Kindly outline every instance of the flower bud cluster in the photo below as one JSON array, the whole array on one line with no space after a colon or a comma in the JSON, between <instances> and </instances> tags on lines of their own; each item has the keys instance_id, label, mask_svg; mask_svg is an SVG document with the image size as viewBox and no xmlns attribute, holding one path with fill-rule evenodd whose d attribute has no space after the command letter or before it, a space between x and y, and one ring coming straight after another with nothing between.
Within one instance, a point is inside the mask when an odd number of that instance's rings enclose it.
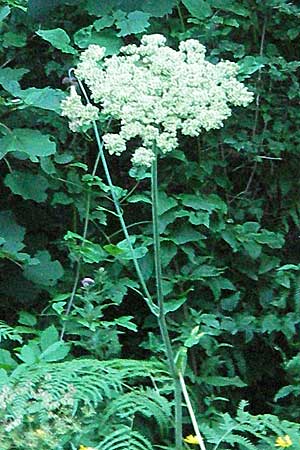
<instances>
[{"instance_id":1,"label":"flower bud cluster","mask_svg":"<svg viewBox=\"0 0 300 450\"><path fill-rule=\"evenodd\" d=\"M103 135L104 145L111 154L119 155L126 150L126 145L129 140L137 137L139 145L132 159L133 164L150 166L154 157L153 150L154 145L164 154L173 150L178 146L178 131L185 135L196 136L205 131L222 127L224 122L231 114L231 106L246 106L252 101L253 95L244 85L237 80L238 65L225 60L214 65L205 59L205 47L196 40L191 39L180 43L178 52L167 46L165 37L161 35L147 35L142 38L140 46L130 45L123 47L120 54L104 59L104 49L93 45L83 52L75 75L87 84L91 92L91 97L103 115L119 122L119 133ZM62 113L70 118L72 129L77 129L80 122L78 102L72 111L71 105L72 101L65 100ZM81 110L87 114L86 106ZM82 122L87 123L86 114ZM97 115L91 110L92 116ZM72 113L77 111L77 116Z\"/></svg>"}]
</instances>

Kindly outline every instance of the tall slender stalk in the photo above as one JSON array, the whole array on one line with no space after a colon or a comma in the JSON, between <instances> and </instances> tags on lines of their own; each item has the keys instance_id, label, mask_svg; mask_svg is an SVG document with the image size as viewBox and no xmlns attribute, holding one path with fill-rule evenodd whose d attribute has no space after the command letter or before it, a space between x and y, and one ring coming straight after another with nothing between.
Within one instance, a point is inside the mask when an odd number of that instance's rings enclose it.
<instances>
[{"instance_id":1,"label":"tall slender stalk","mask_svg":"<svg viewBox=\"0 0 300 450\"><path fill-rule=\"evenodd\" d=\"M170 369L174 382L175 412L175 435L176 449L180 449L182 440L182 416L181 393L181 387L176 368L175 363L174 353L172 348L164 310L164 298L162 284L162 273L161 260L160 239L158 209L158 190L157 157L157 150L155 147L155 158L152 164L151 175L151 186L152 208L153 237L154 243L154 257L155 269L156 289L158 306L159 310L158 321Z\"/></svg>"},{"instance_id":2,"label":"tall slender stalk","mask_svg":"<svg viewBox=\"0 0 300 450\"><path fill-rule=\"evenodd\" d=\"M145 299L151 312L157 317L160 330L171 374L174 381L175 415L175 446L176 450L182 449L182 416L181 393L181 386L175 364L174 355L166 322L164 307L164 301L162 285L162 276L159 225L158 218L158 193L157 170L157 153L152 166L151 186L152 198L152 213L155 269L157 298L158 305L155 304L145 282L141 269L136 257L122 212L109 171L104 152L102 143L96 122L92 123L98 149L98 155L97 159L101 159L106 178L109 186L116 211L125 237L127 241L134 265L144 293ZM79 79L78 81L79 85L87 102L90 103L84 87Z\"/></svg>"}]
</instances>

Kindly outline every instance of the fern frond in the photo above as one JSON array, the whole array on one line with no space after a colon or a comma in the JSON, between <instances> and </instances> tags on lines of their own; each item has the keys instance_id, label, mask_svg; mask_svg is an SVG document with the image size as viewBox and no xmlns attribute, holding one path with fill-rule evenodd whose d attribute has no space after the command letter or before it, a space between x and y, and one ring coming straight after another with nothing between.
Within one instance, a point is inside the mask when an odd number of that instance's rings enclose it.
<instances>
[{"instance_id":1,"label":"fern frond","mask_svg":"<svg viewBox=\"0 0 300 450\"><path fill-rule=\"evenodd\" d=\"M140 414L148 418L154 418L158 425L162 433L170 427L171 408L169 402L156 391L149 388L147 389L136 389L130 392L126 393L112 401L104 413L103 421L104 423L108 421L114 416L118 417L121 419L131 418L138 414Z\"/></svg>"},{"instance_id":2,"label":"fern frond","mask_svg":"<svg viewBox=\"0 0 300 450\"><path fill-rule=\"evenodd\" d=\"M121 426L120 428L107 436L98 447L99 450L153 450L152 444L143 436L138 432L133 430L129 427L125 426Z\"/></svg>"},{"instance_id":3,"label":"fern frond","mask_svg":"<svg viewBox=\"0 0 300 450\"><path fill-rule=\"evenodd\" d=\"M42 388L51 394L55 398L59 398L72 387L75 392L74 397L77 401L90 402L96 405L105 398L111 398L113 392L121 390L121 374L117 370L107 367L105 362L89 359L83 359L81 360L75 360L58 363L40 363L32 366L22 365L15 370L10 377L10 382L15 385L20 385L24 386L29 385L36 388Z\"/></svg>"},{"instance_id":4,"label":"fern frond","mask_svg":"<svg viewBox=\"0 0 300 450\"><path fill-rule=\"evenodd\" d=\"M225 442L234 446L237 444L248 450L257 450L257 447L247 438L238 434L235 434L233 433L225 439Z\"/></svg>"},{"instance_id":5,"label":"fern frond","mask_svg":"<svg viewBox=\"0 0 300 450\"><path fill-rule=\"evenodd\" d=\"M4 340L10 340L17 341L20 343L22 343L22 338L20 334L12 327L5 322L4 321L0 321L0 342Z\"/></svg>"}]
</instances>

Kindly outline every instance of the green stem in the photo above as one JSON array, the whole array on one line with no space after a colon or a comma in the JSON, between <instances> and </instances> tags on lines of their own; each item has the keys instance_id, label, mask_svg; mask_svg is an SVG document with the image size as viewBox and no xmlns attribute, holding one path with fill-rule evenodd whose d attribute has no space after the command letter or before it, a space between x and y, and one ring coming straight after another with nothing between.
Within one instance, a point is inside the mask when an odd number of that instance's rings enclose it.
<instances>
[{"instance_id":1,"label":"green stem","mask_svg":"<svg viewBox=\"0 0 300 450\"><path fill-rule=\"evenodd\" d=\"M196 436L198 440L198 444L201 450L206 450L201 433L200 432L198 425L192 405L190 400L184 379L183 375L179 371L179 378L183 394L188 410L193 426Z\"/></svg>"},{"instance_id":2,"label":"green stem","mask_svg":"<svg viewBox=\"0 0 300 450\"><path fill-rule=\"evenodd\" d=\"M98 145L99 153L102 163L107 181L109 186L116 211L118 217L125 237L127 241L134 265L141 285L145 296L145 299L149 308L153 314L158 315L158 308L153 302L151 295L148 290L140 267L135 255L134 251L126 225L115 190L110 174L107 164L103 149L103 145L101 141L99 133L96 122L93 122L93 129L95 134L97 145Z\"/></svg>"},{"instance_id":3,"label":"green stem","mask_svg":"<svg viewBox=\"0 0 300 450\"><path fill-rule=\"evenodd\" d=\"M152 164L151 181L152 209L153 234L154 246L154 253L155 273L156 285L157 301L159 310L158 321L171 374L173 378L174 382L175 412L175 440L176 450L182 448L182 417L181 394L181 387L176 368L174 355L166 321L166 316L164 310L164 298L162 284L162 275L161 258L159 225L158 210L158 188L157 165L157 149L155 149L155 158Z\"/></svg>"}]
</instances>

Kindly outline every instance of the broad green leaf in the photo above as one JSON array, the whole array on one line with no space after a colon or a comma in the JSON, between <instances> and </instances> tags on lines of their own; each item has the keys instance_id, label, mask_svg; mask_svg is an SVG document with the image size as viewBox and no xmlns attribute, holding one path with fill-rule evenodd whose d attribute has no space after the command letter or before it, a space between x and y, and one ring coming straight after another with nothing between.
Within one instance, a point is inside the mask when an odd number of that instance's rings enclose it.
<instances>
[{"instance_id":1,"label":"broad green leaf","mask_svg":"<svg viewBox=\"0 0 300 450\"><path fill-rule=\"evenodd\" d=\"M0 349L0 368L2 369L9 370L14 369L17 365L16 361L12 358L10 352L4 349Z\"/></svg>"},{"instance_id":2,"label":"broad green leaf","mask_svg":"<svg viewBox=\"0 0 300 450\"><path fill-rule=\"evenodd\" d=\"M20 86L19 81L25 74L29 72L29 70L27 69L22 69L0 68L0 83L4 89L14 96L18 96L21 90ZM1 157L1 151L0 153L0 159Z\"/></svg>"},{"instance_id":3,"label":"broad green leaf","mask_svg":"<svg viewBox=\"0 0 300 450\"><path fill-rule=\"evenodd\" d=\"M210 212L218 210L225 214L227 211L227 205L218 195L214 194L210 194L206 196L199 194L183 194L179 196L179 197L184 205L192 208L196 210L204 210Z\"/></svg>"},{"instance_id":4,"label":"broad green leaf","mask_svg":"<svg viewBox=\"0 0 300 450\"><path fill-rule=\"evenodd\" d=\"M70 350L70 346L65 343L61 341L59 341L52 344L44 351L40 354L40 360L51 362L60 361L64 359L68 354Z\"/></svg>"},{"instance_id":5,"label":"broad green leaf","mask_svg":"<svg viewBox=\"0 0 300 450\"><path fill-rule=\"evenodd\" d=\"M110 27L114 24L115 20L116 19L112 16L108 15L104 15L104 16L97 20L93 23L93 28L94 26L95 30L99 32L105 28Z\"/></svg>"},{"instance_id":6,"label":"broad green leaf","mask_svg":"<svg viewBox=\"0 0 300 450\"><path fill-rule=\"evenodd\" d=\"M51 203L53 206L59 204L64 205L68 205L72 203L73 203L74 200L66 194L63 192L55 192Z\"/></svg>"},{"instance_id":7,"label":"broad green leaf","mask_svg":"<svg viewBox=\"0 0 300 450\"><path fill-rule=\"evenodd\" d=\"M131 195L127 200L127 202L132 203L138 203L138 202L151 204L151 199L147 196L144 194L137 194L135 195Z\"/></svg>"},{"instance_id":8,"label":"broad green leaf","mask_svg":"<svg viewBox=\"0 0 300 450\"><path fill-rule=\"evenodd\" d=\"M250 15L250 11L243 5L242 5L240 1L226 0L208 0L211 7L219 9L226 11L229 11L237 15L243 16L246 17Z\"/></svg>"},{"instance_id":9,"label":"broad green leaf","mask_svg":"<svg viewBox=\"0 0 300 450\"><path fill-rule=\"evenodd\" d=\"M77 51L73 47L69 45L70 41L70 39L66 31L60 28L56 28L54 29L44 30L40 30L36 32L37 35L48 42L54 47L60 50L64 53L77 54Z\"/></svg>"},{"instance_id":10,"label":"broad green leaf","mask_svg":"<svg viewBox=\"0 0 300 450\"><path fill-rule=\"evenodd\" d=\"M221 306L223 310L228 311L232 311L235 309L239 302L241 294L242 293L238 292L234 294L222 299L221 302Z\"/></svg>"},{"instance_id":11,"label":"broad green leaf","mask_svg":"<svg viewBox=\"0 0 300 450\"><path fill-rule=\"evenodd\" d=\"M201 240L206 238L204 235L197 231L192 227L190 225L186 224L172 232L172 233L169 237L175 244L180 245L190 242L196 241L197 242Z\"/></svg>"},{"instance_id":12,"label":"broad green leaf","mask_svg":"<svg viewBox=\"0 0 300 450\"><path fill-rule=\"evenodd\" d=\"M42 351L44 351L53 344L59 340L59 334L57 330L54 325L51 325L41 333L40 338L40 343Z\"/></svg>"},{"instance_id":13,"label":"broad green leaf","mask_svg":"<svg viewBox=\"0 0 300 450\"><path fill-rule=\"evenodd\" d=\"M177 202L173 197L167 196L166 192L160 191L158 193L158 215L162 215L163 214L167 211L177 206Z\"/></svg>"},{"instance_id":14,"label":"broad green leaf","mask_svg":"<svg viewBox=\"0 0 300 450\"><path fill-rule=\"evenodd\" d=\"M1 7L0 10L0 21L2 21L10 14L11 10L11 8L10 7L6 5L6 6Z\"/></svg>"},{"instance_id":15,"label":"broad green leaf","mask_svg":"<svg viewBox=\"0 0 300 450\"><path fill-rule=\"evenodd\" d=\"M19 316L18 323L24 325L31 327L35 326L37 324L37 320L35 316L32 314L26 311L20 311Z\"/></svg>"},{"instance_id":16,"label":"broad green leaf","mask_svg":"<svg viewBox=\"0 0 300 450\"><path fill-rule=\"evenodd\" d=\"M182 2L187 9L193 17L194 17L201 20L206 19L206 18L211 16L213 12L208 1L204 0L182 0Z\"/></svg>"},{"instance_id":17,"label":"broad green leaf","mask_svg":"<svg viewBox=\"0 0 300 450\"><path fill-rule=\"evenodd\" d=\"M167 14L171 14L173 9L177 5L177 1L175 0L145 0L141 3L140 1L140 4L139 9L151 15L151 17L162 17L166 15Z\"/></svg>"},{"instance_id":18,"label":"broad green leaf","mask_svg":"<svg viewBox=\"0 0 300 450\"><path fill-rule=\"evenodd\" d=\"M88 26L90 27L83 28L76 32L74 36L74 41L78 47L82 48L86 48L92 44L96 44L102 47L105 47L106 51L106 55L112 55L118 53L120 49L123 44L121 38L117 37L113 30L106 30L99 32L93 31L93 26Z\"/></svg>"},{"instance_id":19,"label":"broad green leaf","mask_svg":"<svg viewBox=\"0 0 300 450\"><path fill-rule=\"evenodd\" d=\"M3 39L2 44L4 48L11 47L16 47L18 48L23 47L26 45L26 41L27 37L26 33L19 32L17 33L9 31L9 32L3 34L2 39Z\"/></svg>"},{"instance_id":20,"label":"broad green leaf","mask_svg":"<svg viewBox=\"0 0 300 450\"><path fill-rule=\"evenodd\" d=\"M33 88L29 88L25 90L21 90L18 94L18 97L22 99L24 103L30 106L44 109L54 111L58 113L60 112L60 104L62 100L66 97L66 94L62 91L58 89L53 89L48 87L41 89Z\"/></svg>"},{"instance_id":21,"label":"broad green leaf","mask_svg":"<svg viewBox=\"0 0 300 450\"><path fill-rule=\"evenodd\" d=\"M51 136L42 134L40 131L31 129L21 128L23 129L15 129L10 133L0 139L0 159L4 156L9 152L21 152L25 155L33 162L38 162L38 157L51 155L56 152L56 146L55 142L51 140Z\"/></svg>"},{"instance_id":22,"label":"broad green leaf","mask_svg":"<svg viewBox=\"0 0 300 450\"><path fill-rule=\"evenodd\" d=\"M113 244L103 245L104 250L108 252L109 254L113 256L117 256L124 253L126 251L120 248L116 245Z\"/></svg>"},{"instance_id":23,"label":"broad green leaf","mask_svg":"<svg viewBox=\"0 0 300 450\"><path fill-rule=\"evenodd\" d=\"M198 211L196 212L191 212L189 215L189 222L193 225L203 225L208 228L209 228L210 222L210 212Z\"/></svg>"},{"instance_id":24,"label":"broad green leaf","mask_svg":"<svg viewBox=\"0 0 300 450\"><path fill-rule=\"evenodd\" d=\"M244 58L238 61L238 64L240 68L239 71L239 75L241 79L249 78L250 74L251 75L262 68L263 68L266 62L266 58L259 56L245 56Z\"/></svg>"},{"instance_id":25,"label":"broad green leaf","mask_svg":"<svg viewBox=\"0 0 300 450\"><path fill-rule=\"evenodd\" d=\"M35 256L39 263L34 265L26 265L24 271L24 275L27 279L36 284L47 287L56 285L57 281L64 275L64 271L59 261L52 261L50 255L48 251L38 251Z\"/></svg>"},{"instance_id":26,"label":"broad green leaf","mask_svg":"<svg viewBox=\"0 0 300 450\"><path fill-rule=\"evenodd\" d=\"M90 15L94 15L97 16L102 17L108 14L112 11L112 9L117 7L118 1L114 0L110 0L109 2L105 2L97 0L87 0L85 3L84 7Z\"/></svg>"},{"instance_id":27,"label":"broad green leaf","mask_svg":"<svg viewBox=\"0 0 300 450\"><path fill-rule=\"evenodd\" d=\"M150 24L148 20L150 16L149 14L141 11L135 11L128 14L128 16L116 21L116 25L121 31L116 36L125 36L139 33L143 32L148 28Z\"/></svg>"},{"instance_id":28,"label":"broad green leaf","mask_svg":"<svg viewBox=\"0 0 300 450\"><path fill-rule=\"evenodd\" d=\"M25 234L25 228L16 223L14 215L12 211L0 211L0 237L4 239L4 243L2 243L1 249L9 253L15 254L21 250L26 246L23 241Z\"/></svg>"},{"instance_id":29,"label":"broad green leaf","mask_svg":"<svg viewBox=\"0 0 300 450\"><path fill-rule=\"evenodd\" d=\"M22 347L20 354L17 356L26 364L31 365L37 362L39 357L40 352L38 348L37 344L30 344Z\"/></svg>"},{"instance_id":30,"label":"broad green leaf","mask_svg":"<svg viewBox=\"0 0 300 450\"><path fill-rule=\"evenodd\" d=\"M221 275L224 271L224 269L218 268L213 266L209 266L209 265L204 264L202 265L201 265L194 270L191 275L191 278L196 279L210 277L216 277Z\"/></svg>"},{"instance_id":31,"label":"broad green leaf","mask_svg":"<svg viewBox=\"0 0 300 450\"><path fill-rule=\"evenodd\" d=\"M181 298L169 300L165 300L164 305L164 311L166 314L170 312L173 312L179 309L187 300L187 298L185 297L181 297Z\"/></svg>"},{"instance_id":32,"label":"broad green leaf","mask_svg":"<svg viewBox=\"0 0 300 450\"><path fill-rule=\"evenodd\" d=\"M114 319L114 323L117 325L135 332L137 331L137 326L136 324L131 322L131 320L135 317L131 316L121 316L121 317Z\"/></svg>"},{"instance_id":33,"label":"broad green leaf","mask_svg":"<svg viewBox=\"0 0 300 450\"><path fill-rule=\"evenodd\" d=\"M14 194L22 196L26 200L32 200L38 202L38 203L43 202L47 199L47 195L46 191L49 187L49 184L46 178L41 175L37 175L26 172L14 171L13 173L9 173L4 179L4 183Z\"/></svg>"}]
</instances>

